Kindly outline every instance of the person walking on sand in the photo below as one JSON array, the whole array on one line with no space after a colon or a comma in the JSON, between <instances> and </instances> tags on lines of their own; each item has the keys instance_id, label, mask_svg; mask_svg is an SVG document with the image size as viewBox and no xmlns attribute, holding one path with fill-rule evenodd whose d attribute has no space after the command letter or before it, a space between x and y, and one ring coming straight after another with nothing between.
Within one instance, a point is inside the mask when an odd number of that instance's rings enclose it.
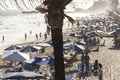
<instances>
[{"instance_id":1,"label":"person walking on sand","mask_svg":"<svg viewBox=\"0 0 120 80\"><path fill-rule=\"evenodd\" d=\"M46 32L44 36L45 40L47 39L47 34Z\"/></svg>"},{"instance_id":2,"label":"person walking on sand","mask_svg":"<svg viewBox=\"0 0 120 80\"><path fill-rule=\"evenodd\" d=\"M41 31L39 34L40 40L42 36L42 35Z\"/></svg>"},{"instance_id":3,"label":"person walking on sand","mask_svg":"<svg viewBox=\"0 0 120 80\"><path fill-rule=\"evenodd\" d=\"M24 38L25 36L25 41L27 39L27 35L26 32Z\"/></svg>"},{"instance_id":4,"label":"person walking on sand","mask_svg":"<svg viewBox=\"0 0 120 80\"><path fill-rule=\"evenodd\" d=\"M36 33L36 40L38 40L38 35Z\"/></svg>"},{"instance_id":5,"label":"person walking on sand","mask_svg":"<svg viewBox=\"0 0 120 80\"><path fill-rule=\"evenodd\" d=\"M90 57L88 55L88 53L86 53L84 58L85 60L85 64L86 70L87 72L89 67L89 63Z\"/></svg>"}]
</instances>

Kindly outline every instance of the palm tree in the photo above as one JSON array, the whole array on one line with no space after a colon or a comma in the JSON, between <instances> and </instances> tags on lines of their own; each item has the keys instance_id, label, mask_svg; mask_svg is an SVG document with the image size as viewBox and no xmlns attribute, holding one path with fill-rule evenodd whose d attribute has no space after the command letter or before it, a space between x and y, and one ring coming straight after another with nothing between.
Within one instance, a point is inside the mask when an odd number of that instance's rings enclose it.
<instances>
[{"instance_id":1,"label":"palm tree","mask_svg":"<svg viewBox=\"0 0 120 80\"><path fill-rule=\"evenodd\" d=\"M48 25L49 25L51 29L51 33L53 44L54 54L55 62L54 67L55 65L55 80L65 80L65 75L64 64L63 49L63 36L62 31L63 21L64 17L67 17L70 22L73 23L74 21L73 19L65 14L64 13L65 6L69 4L72 0L44 0L42 4L40 6L36 7L36 10L38 10L42 13L48 13L47 15L47 19Z\"/></svg>"}]
</instances>

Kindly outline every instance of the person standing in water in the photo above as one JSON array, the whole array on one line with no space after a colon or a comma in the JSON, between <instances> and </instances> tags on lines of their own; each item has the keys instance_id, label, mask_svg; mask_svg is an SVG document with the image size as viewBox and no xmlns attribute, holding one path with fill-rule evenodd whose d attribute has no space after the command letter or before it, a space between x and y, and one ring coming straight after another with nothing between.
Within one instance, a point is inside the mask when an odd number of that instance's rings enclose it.
<instances>
[{"instance_id":1,"label":"person standing in water","mask_svg":"<svg viewBox=\"0 0 120 80\"><path fill-rule=\"evenodd\" d=\"M47 38L47 33L45 33L44 38L45 36L45 41Z\"/></svg>"},{"instance_id":2,"label":"person standing in water","mask_svg":"<svg viewBox=\"0 0 120 80\"><path fill-rule=\"evenodd\" d=\"M4 42L4 38L5 39L3 35L2 37L2 42Z\"/></svg>"},{"instance_id":3,"label":"person standing in water","mask_svg":"<svg viewBox=\"0 0 120 80\"><path fill-rule=\"evenodd\" d=\"M25 32L25 41L27 38L27 34Z\"/></svg>"}]
</instances>

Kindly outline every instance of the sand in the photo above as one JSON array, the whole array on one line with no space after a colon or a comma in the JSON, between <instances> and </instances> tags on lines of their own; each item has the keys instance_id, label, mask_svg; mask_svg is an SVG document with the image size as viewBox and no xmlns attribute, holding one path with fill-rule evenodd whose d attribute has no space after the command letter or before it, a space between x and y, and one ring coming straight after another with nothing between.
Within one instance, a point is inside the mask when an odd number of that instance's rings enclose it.
<instances>
[{"instance_id":1,"label":"sand","mask_svg":"<svg viewBox=\"0 0 120 80\"><path fill-rule=\"evenodd\" d=\"M104 37L105 41L106 39L105 46L106 47L100 47L100 48L99 52L95 52L89 53L90 59L90 63L94 64L93 63L95 59L96 60L97 59L103 66L103 80L119 80L120 78L120 64L119 66L120 60L120 49L116 49L112 48L113 44L113 38L111 37ZM66 72L67 72L75 70L77 71L77 64L80 63L80 59L80 55L77 56L77 57L79 60L79 61L76 61L71 64L74 64L70 67L66 68ZM7 68L8 67L3 67L8 65L6 64L8 63L3 63L5 62L1 60L3 59L0 59L0 75L2 75ZM50 56L52 53L52 49L50 48L46 48L46 52L43 54L38 55L43 57L47 56ZM28 38L33 40L31 40L30 40L20 44L21 45L29 45L33 42L34 42L33 38ZM97 77L93 76L89 76L91 77L86 77L85 80L98 80ZM77 79L79 80L77 74L78 76L78 72L75 72L73 76L73 80L77 80ZM45 70L41 69L43 72L47 72L48 75L47 69L49 68L45 67L46 68ZM6 49L4 48L8 46L6 46L2 48L1 49L1 50ZM44 41L44 38L42 38L41 41Z\"/></svg>"}]
</instances>

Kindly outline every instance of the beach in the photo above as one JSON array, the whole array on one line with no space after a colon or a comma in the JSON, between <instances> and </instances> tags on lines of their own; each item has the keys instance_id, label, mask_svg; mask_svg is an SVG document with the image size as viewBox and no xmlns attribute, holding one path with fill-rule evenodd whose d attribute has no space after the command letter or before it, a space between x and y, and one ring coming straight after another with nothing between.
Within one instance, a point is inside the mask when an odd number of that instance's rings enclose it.
<instances>
[{"instance_id":1,"label":"beach","mask_svg":"<svg viewBox=\"0 0 120 80\"><path fill-rule=\"evenodd\" d=\"M33 44L33 43L45 41L44 36L45 31L46 33L46 24L45 24L43 19L43 15L39 14L35 15L36 14L32 14L28 15L27 14L23 15L19 15L16 17L16 15L12 18L14 19L13 23L10 23L13 21L10 21L11 17L10 15L8 20L9 24L3 25L7 28L4 28L3 32L0 32L1 33L0 38L3 35L5 35L5 41L0 43L0 53L2 54L5 48L6 48L11 45L20 45L25 46ZM119 60L120 54L120 49L117 49L113 48L113 37L107 37L106 36L102 38L105 40L105 46L100 46L98 52L93 52L89 53L90 59L90 63L93 64L96 59L101 63L103 67L102 66L103 76L103 80L119 80L120 78L120 67L119 63L120 59ZM73 70L75 70L78 71L73 74L73 80L79 80L78 76L79 74L77 66L80 62L81 64L81 55L80 53L77 57L78 61L72 62L72 66L66 68L66 73L71 71ZM73 29L74 31L74 27L70 26L71 27L68 27L68 23L65 18L65 21L63 31L64 41L68 36L70 39L70 40L74 41L74 38L70 37L67 35L65 34L69 34ZM7 67L7 62L4 63L4 62L1 57L0 70L0 75L2 75L6 69L8 69L12 67ZM43 53L39 54L39 56L44 57L52 56L52 54L53 50L51 46L51 48L46 48L44 55ZM39 70L45 74L49 74L50 73L47 67L44 67ZM97 77L96 75L96 77L92 75L90 76L85 78L85 80L98 80ZM38 40L36 40L35 34L38 34L39 36L40 31L42 34L42 38ZM76 18L79 14L76 15L71 13L68 14L74 17L72 18ZM27 33L27 38L25 41L24 34ZM51 36L48 36L47 40L50 40L51 38ZM30 29L32 32L32 34L30 34ZM5 24L4 20L2 23ZM19 20L16 22L17 18ZM33 55L33 57L35 56L37 55ZM21 24L17 24L20 23L21 21ZM22 18L20 17L22 16ZM7 39L6 37L7 35ZM11 26L12 25L12 28Z\"/></svg>"},{"instance_id":2,"label":"beach","mask_svg":"<svg viewBox=\"0 0 120 80\"><path fill-rule=\"evenodd\" d=\"M119 80L120 76L118 75L120 75L119 70L120 72L120 67L119 63L120 59L119 60L120 55L119 52L119 48L118 50L113 48L112 49L113 43L113 38L111 37L105 37L103 38L106 42L105 43L105 47L100 47L99 52L93 52L89 53L90 59L90 63L94 64L93 63L95 59L96 61L96 59L102 64L103 68L102 67L103 73L103 80ZM69 69L67 67L67 71L78 70L77 65L77 64L81 62L80 59L81 53L78 58L80 60L72 63L73 65L72 67L68 67L72 69ZM46 52L44 54L39 54L43 57L50 56L52 53L52 51L51 48L46 48L49 49L49 50L46 50ZM7 68L8 69L9 68L2 67L4 62L2 60L0 65L1 69L1 74L0 72L1 76ZM86 79L84 80L98 80L97 77L98 76L93 76L93 75L89 77L84 78ZM78 73L80 72L77 72L73 74L73 80L79 80L78 77ZM45 70L47 75L49 72L47 72L49 70L46 70L47 68L46 69L41 69L44 70L43 73ZM28 46L29 45L32 43L26 42ZM27 45L24 43L22 44L20 45ZM4 66L6 65L7 67L7 64L4 64ZM50 50L51 51L51 52L50 54ZM68 31L67 33L69 33ZM31 39L33 39L32 37ZM49 51L48 53L47 51Z\"/></svg>"}]
</instances>

